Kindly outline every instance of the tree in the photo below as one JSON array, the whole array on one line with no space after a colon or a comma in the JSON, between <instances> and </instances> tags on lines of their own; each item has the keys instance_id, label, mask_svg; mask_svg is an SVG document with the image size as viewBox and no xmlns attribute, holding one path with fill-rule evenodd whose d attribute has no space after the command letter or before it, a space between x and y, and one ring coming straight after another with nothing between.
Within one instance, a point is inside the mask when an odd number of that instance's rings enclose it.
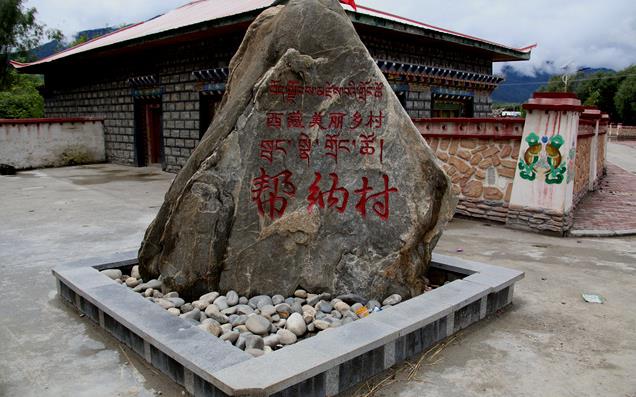
<instances>
[{"instance_id":1,"label":"tree","mask_svg":"<svg viewBox=\"0 0 636 397\"><path fill-rule=\"evenodd\" d=\"M618 116L614 104L614 98L620 82L617 73L610 71L606 72L599 72L586 76L584 80L579 83L575 92L585 106L595 106L610 115L611 119L615 120Z\"/></svg>"},{"instance_id":2,"label":"tree","mask_svg":"<svg viewBox=\"0 0 636 397\"><path fill-rule=\"evenodd\" d=\"M633 65L619 72L609 71L602 71L587 75L580 72L568 76L568 92L575 93L584 105L597 107L610 115L611 120L628 124L636 124L636 65ZM546 86L541 87L540 91L547 92L562 92L566 89L562 76L553 76Z\"/></svg>"},{"instance_id":3,"label":"tree","mask_svg":"<svg viewBox=\"0 0 636 397\"><path fill-rule=\"evenodd\" d=\"M75 40L69 44L69 47L73 47L84 43L88 41L89 39L88 35L86 33L82 33L77 35Z\"/></svg>"},{"instance_id":4,"label":"tree","mask_svg":"<svg viewBox=\"0 0 636 397\"><path fill-rule=\"evenodd\" d=\"M620 120L625 124L630 125L636 125L636 75L632 74L624 79L619 86L614 99L615 108Z\"/></svg>"},{"instance_id":5,"label":"tree","mask_svg":"<svg viewBox=\"0 0 636 397\"><path fill-rule=\"evenodd\" d=\"M44 116L44 100L37 89L42 83L42 77L37 75L22 75L13 70L9 70L8 75L11 82L11 86L8 90L0 91L0 118L40 118Z\"/></svg>"},{"instance_id":6,"label":"tree","mask_svg":"<svg viewBox=\"0 0 636 397\"><path fill-rule=\"evenodd\" d=\"M10 66L8 62L12 58L28 61L28 51L39 45L43 37L47 37L60 40L63 36L59 30L46 30L44 25L40 24L36 19L36 8L25 8L23 4L24 0L0 0L0 89L7 89L10 85Z\"/></svg>"},{"instance_id":7,"label":"tree","mask_svg":"<svg viewBox=\"0 0 636 397\"><path fill-rule=\"evenodd\" d=\"M43 117L44 101L37 89L42 83L42 76L22 75L17 73L9 64L10 59L25 61L31 60L29 54L32 49L39 45L43 37L47 36L52 39L60 40L64 37L59 30L54 31L45 29L44 25L37 22L35 8L25 8L23 4L24 0L0 0L0 118L32 118Z\"/></svg>"}]
</instances>

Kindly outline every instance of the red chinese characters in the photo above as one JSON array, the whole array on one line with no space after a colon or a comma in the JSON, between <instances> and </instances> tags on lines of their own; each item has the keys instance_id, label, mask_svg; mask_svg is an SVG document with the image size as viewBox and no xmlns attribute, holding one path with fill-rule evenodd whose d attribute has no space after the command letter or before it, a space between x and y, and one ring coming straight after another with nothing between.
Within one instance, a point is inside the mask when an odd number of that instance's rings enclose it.
<instances>
[{"instance_id":1,"label":"red chinese characters","mask_svg":"<svg viewBox=\"0 0 636 397\"><path fill-rule=\"evenodd\" d=\"M272 164L276 158L284 159L296 144L298 158L310 165L313 148L322 142L322 156L332 158L337 164L341 155L379 156L380 162L383 162L384 140L377 138L377 131L385 126L386 115L381 111L371 111L367 114L363 114L357 111L351 115L344 112L335 111L329 112L315 112L311 114L304 114L300 111L292 111L288 112L268 112L266 118L266 125L268 129L282 130L285 124L288 130L300 130L294 139L272 139L262 140L259 145L260 158ZM312 141L304 130L304 128L327 132L322 139L317 138ZM355 130L361 131L355 137L343 137Z\"/></svg>"},{"instance_id":2,"label":"red chinese characters","mask_svg":"<svg viewBox=\"0 0 636 397\"><path fill-rule=\"evenodd\" d=\"M310 212L316 207L323 209L328 208L332 208L340 213L344 213L348 205L350 192L347 189L339 185L339 177L337 173L330 173L331 185L328 191L322 191L320 184L322 180L322 176L320 172L315 172L315 178L309 189L309 193L307 198L308 204L307 210ZM366 218L369 204L372 212L378 216L381 220L386 221L390 215L390 197L392 193L397 193L398 189L394 187L389 187L389 177L383 174L382 178L384 187L376 193L373 192L374 188L369 185L369 179L366 177L362 177L362 187L353 192L360 197L355 207L356 211L364 218Z\"/></svg>"},{"instance_id":3,"label":"red chinese characters","mask_svg":"<svg viewBox=\"0 0 636 397\"><path fill-rule=\"evenodd\" d=\"M277 173L263 167L259 168L259 173L251 182L251 198L257 208L259 215L274 220L281 218L296 197L297 189L293 179L297 164L292 169L288 156L293 155L311 167L312 156L318 160L320 156L333 159L336 166L342 159L346 167L356 167L355 158L378 158L383 162L384 140L378 137L385 126L386 116L382 110L350 113L335 110L304 113L300 110L290 111L268 111L264 121L267 139L260 140L257 147L260 160L270 165L279 164L284 171ZM389 185L389 176L382 174L382 182L363 176L357 185L359 189L347 188L345 184L341 185L341 179L335 168L327 177L314 170L314 179L306 192L307 210L311 212L316 209L333 210L339 213L345 213L351 200L351 210L365 218L371 213L384 221L390 217L390 202L393 194L398 192L397 188ZM292 103L298 96L307 95L327 96L331 95L352 96L358 99L373 97L377 98L382 96L382 84L376 85L369 82L338 87L332 84L322 87L307 87L296 81L290 81L285 86L270 83L270 95L282 95ZM323 161L318 161L322 167L329 166Z\"/></svg>"},{"instance_id":4,"label":"red chinese characters","mask_svg":"<svg viewBox=\"0 0 636 397\"><path fill-rule=\"evenodd\" d=\"M299 111L296 111L288 113L287 118L287 127L291 129L294 128L301 129L305 128L303 120L303 114Z\"/></svg>"},{"instance_id":5,"label":"red chinese characters","mask_svg":"<svg viewBox=\"0 0 636 397\"><path fill-rule=\"evenodd\" d=\"M363 218L366 217L367 211L367 203L372 201L372 210L383 220L388 220L390 213L390 207L389 203L390 199L390 194L398 192L398 189L394 187L389 188L389 178L387 175L383 175L383 180L384 186L383 190L377 193L369 195L373 190L373 187L369 186L369 182L367 177L362 177L363 185L361 189L355 190L355 193L361 196L360 201L355 205L356 210L360 213Z\"/></svg>"},{"instance_id":6,"label":"red chinese characters","mask_svg":"<svg viewBox=\"0 0 636 397\"><path fill-rule=\"evenodd\" d=\"M331 113L330 114L330 123L328 127L328 129L333 130L343 130L344 120L346 113L338 112L333 112Z\"/></svg>"},{"instance_id":7,"label":"red chinese characters","mask_svg":"<svg viewBox=\"0 0 636 397\"><path fill-rule=\"evenodd\" d=\"M268 112L266 116L266 124L268 128L279 129L282 127L282 121L283 113L277 112Z\"/></svg>"},{"instance_id":8,"label":"red chinese characters","mask_svg":"<svg viewBox=\"0 0 636 397\"><path fill-rule=\"evenodd\" d=\"M385 117L382 111L379 111L379 114L375 115L372 111L369 115L368 121L366 125L369 128L379 129L382 128L384 119Z\"/></svg>"},{"instance_id":9,"label":"red chinese characters","mask_svg":"<svg viewBox=\"0 0 636 397\"><path fill-rule=\"evenodd\" d=\"M283 216L288 205L288 199L294 198L296 193L296 188L291 179L293 175L291 171L287 170L273 176L268 175L264 168L260 167L260 175L252 180L252 201L256 203L258 212L261 216L268 215L270 219L274 220Z\"/></svg>"},{"instance_id":10,"label":"red chinese characters","mask_svg":"<svg viewBox=\"0 0 636 397\"><path fill-rule=\"evenodd\" d=\"M330 173L329 175L332 181L331 187L328 191L324 192L320 189L320 182L323 176L318 172L316 172L314 181L310 187L308 199L309 203L308 207L308 211L311 212L315 205L323 209L325 208L325 195L326 197L327 208L335 208L338 212L343 213L346 209L349 198L349 194L348 190L342 187L338 187L339 181L339 176L335 173Z\"/></svg>"},{"instance_id":11,"label":"red chinese characters","mask_svg":"<svg viewBox=\"0 0 636 397\"><path fill-rule=\"evenodd\" d=\"M352 118L352 124L350 127L350 129L354 130L358 128L363 122L363 117L361 113L359 112L355 112Z\"/></svg>"},{"instance_id":12,"label":"red chinese characters","mask_svg":"<svg viewBox=\"0 0 636 397\"><path fill-rule=\"evenodd\" d=\"M315 112L313 115L309 124L309 128L317 127L321 130L325 130L326 129L323 125L324 114L321 112Z\"/></svg>"}]
</instances>

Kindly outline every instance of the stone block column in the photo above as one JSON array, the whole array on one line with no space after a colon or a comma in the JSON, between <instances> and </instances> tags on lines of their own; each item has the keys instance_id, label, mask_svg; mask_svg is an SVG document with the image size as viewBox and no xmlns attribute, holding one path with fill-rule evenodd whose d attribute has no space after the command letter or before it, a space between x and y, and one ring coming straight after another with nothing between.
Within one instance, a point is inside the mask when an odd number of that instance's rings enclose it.
<instances>
[{"instance_id":1,"label":"stone block column","mask_svg":"<svg viewBox=\"0 0 636 397\"><path fill-rule=\"evenodd\" d=\"M602 113L601 121L600 126L600 130L605 132L605 134L602 134L602 139L604 139L603 152L604 150L603 157L603 164L599 164L605 169L606 168L607 158L607 151L609 142L611 137L610 134L610 116L606 113ZM603 172L605 175L605 170Z\"/></svg>"},{"instance_id":2,"label":"stone block column","mask_svg":"<svg viewBox=\"0 0 636 397\"><path fill-rule=\"evenodd\" d=\"M589 167L589 175L588 190L591 191L595 190L597 181L598 158L599 142L599 133L600 121L602 117L602 113L598 108L586 107L581 116L581 118L594 122L594 135L592 139L590 160Z\"/></svg>"},{"instance_id":3,"label":"stone block column","mask_svg":"<svg viewBox=\"0 0 636 397\"><path fill-rule=\"evenodd\" d=\"M564 93L536 93L523 108L527 111L523 134L506 223L508 227L564 235L571 227L576 148L580 114L584 109L574 94Z\"/></svg>"}]
</instances>

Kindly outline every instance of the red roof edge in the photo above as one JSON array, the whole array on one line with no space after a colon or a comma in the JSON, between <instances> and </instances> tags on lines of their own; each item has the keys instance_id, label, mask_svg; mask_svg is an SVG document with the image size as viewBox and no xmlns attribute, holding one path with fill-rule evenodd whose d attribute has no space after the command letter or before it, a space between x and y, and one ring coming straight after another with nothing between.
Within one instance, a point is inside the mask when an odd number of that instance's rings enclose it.
<instances>
[{"instance_id":1,"label":"red roof edge","mask_svg":"<svg viewBox=\"0 0 636 397\"><path fill-rule=\"evenodd\" d=\"M129 25L106 34L99 36L93 38L77 45L65 49L59 52L52 54L45 58L38 60L37 63L44 63L48 59L52 57L86 45L92 42L126 30L141 25L146 22L141 22ZM29 66L35 63L24 63L16 61L11 60L10 63L13 67L17 69Z\"/></svg>"},{"instance_id":2,"label":"red roof edge","mask_svg":"<svg viewBox=\"0 0 636 397\"><path fill-rule=\"evenodd\" d=\"M357 8L373 12L407 22L409 22L423 27L437 30L445 33L486 43L511 50L528 53L534 48L538 46L535 44L519 49L511 47L477 37L460 33L455 31L439 27L387 12L360 5L357 5ZM56 53L32 63L24 63L11 60L10 63L14 68L18 69L30 66L37 63L38 64L45 63L50 58L88 44L92 42L143 24L147 21L143 21L138 23L130 25L101 36L96 37L85 42ZM206 0L195 0L176 8L178 9L186 7Z\"/></svg>"}]
</instances>

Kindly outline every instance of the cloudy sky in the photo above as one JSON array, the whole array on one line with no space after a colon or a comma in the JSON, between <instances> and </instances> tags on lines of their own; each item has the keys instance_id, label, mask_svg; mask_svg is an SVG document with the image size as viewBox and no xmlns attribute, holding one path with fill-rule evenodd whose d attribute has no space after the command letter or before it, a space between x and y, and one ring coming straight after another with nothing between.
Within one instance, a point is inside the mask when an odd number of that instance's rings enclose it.
<instances>
[{"instance_id":1,"label":"cloudy sky","mask_svg":"<svg viewBox=\"0 0 636 397\"><path fill-rule=\"evenodd\" d=\"M555 70L568 63L571 69L584 66L620 69L636 63L636 0L535 0L531 1L493 0L357 0L359 4L409 17L424 22L518 48L537 43L538 47L533 51L532 62L513 63L517 69L530 72L535 68ZM26 0L27 7L37 7L39 19L50 27L61 29L69 39L80 30L118 25L146 20L188 2L188 0L104 0L97 2L82 0ZM217 2L222 6L223 2L232 0L207 0Z\"/></svg>"}]
</instances>

